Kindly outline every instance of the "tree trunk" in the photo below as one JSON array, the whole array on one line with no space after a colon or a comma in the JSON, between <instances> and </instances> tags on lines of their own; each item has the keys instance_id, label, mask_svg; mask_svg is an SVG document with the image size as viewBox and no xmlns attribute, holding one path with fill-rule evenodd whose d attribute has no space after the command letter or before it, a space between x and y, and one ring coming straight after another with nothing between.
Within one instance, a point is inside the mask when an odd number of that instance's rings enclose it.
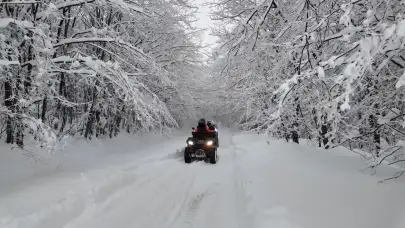
<instances>
[{"instance_id":1,"label":"tree trunk","mask_svg":"<svg viewBox=\"0 0 405 228\"><path fill-rule=\"evenodd\" d=\"M24 142L24 126L21 120L21 118L17 118L16 121L17 119L16 123L17 123L16 129L16 133L15 140L17 145L21 148L23 148Z\"/></svg>"},{"instance_id":2,"label":"tree trunk","mask_svg":"<svg viewBox=\"0 0 405 228\"><path fill-rule=\"evenodd\" d=\"M45 119L46 115L45 116L47 109L47 96L45 96L42 103L42 111L41 118L43 123L45 123Z\"/></svg>"},{"instance_id":3,"label":"tree trunk","mask_svg":"<svg viewBox=\"0 0 405 228\"><path fill-rule=\"evenodd\" d=\"M373 148L371 149L375 150L375 153L378 158L380 155L380 145L381 137L379 132L377 131L375 131L373 135ZM378 127L377 118L375 115L371 115L369 116L369 120L371 131L373 131Z\"/></svg>"},{"instance_id":4,"label":"tree trunk","mask_svg":"<svg viewBox=\"0 0 405 228\"><path fill-rule=\"evenodd\" d=\"M95 118L95 114L94 107L96 103L97 95L96 93L97 89L98 82L97 80L96 84L93 89L92 99L92 103L90 108L88 121L87 121L86 125L86 129L84 137L87 138L91 139L91 135L93 134L93 125Z\"/></svg>"},{"instance_id":5,"label":"tree trunk","mask_svg":"<svg viewBox=\"0 0 405 228\"><path fill-rule=\"evenodd\" d=\"M7 117L6 130L6 143L11 144L13 143L13 124L12 117L8 116L10 117Z\"/></svg>"},{"instance_id":6,"label":"tree trunk","mask_svg":"<svg viewBox=\"0 0 405 228\"><path fill-rule=\"evenodd\" d=\"M324 146L325 149L328 149L329 147L329 140L327 136L326 135L328 131L328 128L326 124L322 124L321 129L321 134L322 142Z\"/></svg>"},{"instance_id":7,"label":"tree trunk","mask_svg":"<svg viewBox=\"0 0 405 228\"><path fill-rule=\"evenodd\" d=\"M12 95L12 87L10 81L6 81L4 86L5 90L5 104L6 108L10 111L12 111L13 107ZM10 116L7 117L6 130L6 143L10 143L9 144L13 143L13 136L14 132L13 125L13 120L14 118Z\"/></svg>"},{"instance_id":8,"label":"tree trunk","mask_svg":"<svg viewBox=\"0 0 405 228\"><path fill-rule=\"evenodd\" d=\"M291 134L291 135L293 142L299 144L299 140L298 129L299 126L297 122L294 122L292 126L293 131L292 129Z\"/></svg>"},{"instance_id":9,"label":"tree trunk","mask_svg":"<svg viewBox=\"0 0 405 228\"><path fill-rule=\"evenodd\" d=\"M293 130L295 131L291 131L293 132L291 133L293 142L299 144L299 136L297 132L298 131Z\"/></svg>"}]
</instances>

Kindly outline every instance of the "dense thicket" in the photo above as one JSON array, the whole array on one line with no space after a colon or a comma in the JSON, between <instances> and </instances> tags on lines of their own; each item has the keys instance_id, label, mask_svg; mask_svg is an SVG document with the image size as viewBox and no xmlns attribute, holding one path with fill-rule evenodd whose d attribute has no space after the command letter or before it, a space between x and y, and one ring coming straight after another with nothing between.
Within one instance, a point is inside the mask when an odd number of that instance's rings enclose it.
<instances>
[{"instance_id":1,"label":"dense thicket","mask_svg":"<svg viewBox=\"0 0 405 228\"><path fill-rule=\"evenodd\" d=\"M226 114L220 108L218 115L223 116L232 113L239 126L245 129L265 129L277 137L291 139L298 142L299 138L310 139L327 148L333 145L342 145L352 149L361 149L374 155L377 164L388 158L392 164L405 161L404 143L405 135L405 86L405 17L405 9L404 2L399 0L271 0L237 0L233 1L217 0L212 4L219 27L216 32L221 38L222 48L216 66L217 77L221 78L221 98L231 110Z\"/></svg>"},{"instance_id":2,"label":"dense thicket","mask_svg":"<svg viewBox=\"0 0 405 228\"><path fill-rule=\"evenodd\" d=\"M112 137L122 131L160 130L177 126L180 120L194 115L194 98L188 87L194 83L190 75L198 69L199 53L199 46L193 41L196 33L191 24L194 10L187 1L167 0L163 1L129 0L43 0L39 1L23 0L19 1L3 0L0 4L0 92L4 95L0 96L0 135L8 143L15 143L23 147L25 137L30 135L44 145L51 145L56 139L68 134L80 134L89 139L100 134Z\"/></svg>"}]
</instances>

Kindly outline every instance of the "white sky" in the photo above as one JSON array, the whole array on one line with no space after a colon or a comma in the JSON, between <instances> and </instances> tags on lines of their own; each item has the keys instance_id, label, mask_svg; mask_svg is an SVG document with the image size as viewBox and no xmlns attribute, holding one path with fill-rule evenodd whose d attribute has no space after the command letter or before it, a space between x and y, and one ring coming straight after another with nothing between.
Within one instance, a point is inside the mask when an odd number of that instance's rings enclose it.
<instances>
[{"instance_id":1,"label":"white sky","mask_svg":"<svg viewBox=\"0 0 405 228\"><path fill-rule=\"evenodd\" d=\"M210 47L214 45L217 40L217 37L210 35L211 31L209 27L213 25L213 23L210 19L210 15L211 11L209 7L205 4L213 1L211 0L194 0L195 3L199 6L199 10L198 11L197 16L199 20L195 23L198 28L204 29L208 29L204 33L202 40L203 45L210 45ZM207 51L210 51L211 48L208 47Z\"/></svg>"}]
</instances>

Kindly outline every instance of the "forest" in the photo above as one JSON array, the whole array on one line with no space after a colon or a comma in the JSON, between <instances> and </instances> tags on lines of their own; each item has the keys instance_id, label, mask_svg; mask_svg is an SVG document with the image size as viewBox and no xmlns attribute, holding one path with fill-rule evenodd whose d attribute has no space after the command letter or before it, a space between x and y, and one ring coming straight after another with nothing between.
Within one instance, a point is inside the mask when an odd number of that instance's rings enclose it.
<instances>
[{"instance_id":1,"label":"forest","mask_svg":"<svg viewBox=\"0 0 405 228\"><path fill-rule=\"evenodd\" d=\"M0 5L0 94L0 136L3 141L23 147L26 140L35 140L38 144L51 150L57 141L71 134L89 139L103 135L113 138L121 133L145 132L181 128L183 120L195 119L205 116L221 122L223 126L248 131L264 131L273 137L298 143L308 140L325 149L342 146L356 152L361 151L371 154L375 160L375 167L387 161L391 164L405 163L405 72L405 2L400 0L214 0L203 1L211 8L212 34L219 38L207 61L200 39L201 31L195 26L197 2L189 0L1 0Z\"/></svg>"}]
</instances>

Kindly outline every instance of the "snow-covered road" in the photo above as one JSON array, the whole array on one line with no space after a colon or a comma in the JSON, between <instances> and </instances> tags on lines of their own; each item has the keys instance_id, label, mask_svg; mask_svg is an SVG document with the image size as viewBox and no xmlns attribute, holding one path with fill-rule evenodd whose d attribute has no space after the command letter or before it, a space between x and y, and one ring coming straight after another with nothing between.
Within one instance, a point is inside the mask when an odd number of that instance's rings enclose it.
<instances>
[{"instance_id":1,"label":"snow-covered road","mask_svg":"<svg viewBox=\"0 0 405 228\"><path fill-rule=\"evenodd\" d=\"M280 141L266 141L264 137L259 135L221 132L220 137L219 162L215 165L199 162L185 164L179 149L184 146L186 134L145 146L137 155L124 155L107 166L105 162L77 172L68 169L36 180L2 193L0 197L0 227L9 228L147 228L184 228L188 227L203 228L369 228L405 228L405 199L403 195L405 187L403 183L388 183L381 185L376 184L383 177L376 175L372 176L359 172L364 165L359 158L346 152L334 151L324 151L306 146L290 144ZM388 173L394 171L387 168L381 171Z\"/></svg>"}]
</instances>

